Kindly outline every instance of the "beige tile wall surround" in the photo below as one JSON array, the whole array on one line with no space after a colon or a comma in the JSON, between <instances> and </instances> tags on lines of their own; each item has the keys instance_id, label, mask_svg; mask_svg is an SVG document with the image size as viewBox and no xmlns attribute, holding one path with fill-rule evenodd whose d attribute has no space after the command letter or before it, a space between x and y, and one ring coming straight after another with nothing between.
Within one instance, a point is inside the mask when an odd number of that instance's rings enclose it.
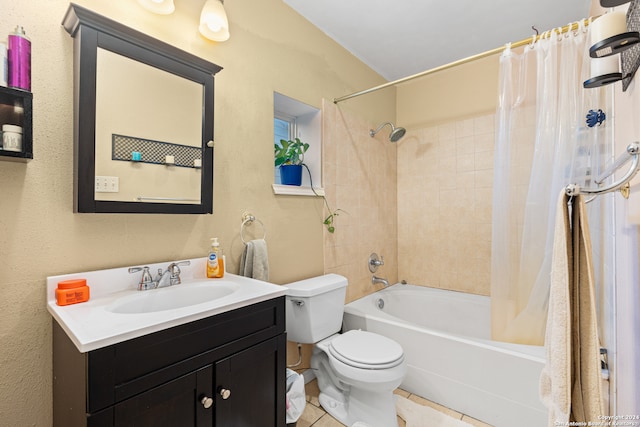
<instances>
[{"instance_id":1,"label":"beige tile wall surround","mask_svg":"<svg viewBox=\"0 0 640 427\"><path fill-rule=\"evenodd\" d=\"M384 257L385 263L376 274L387 279L391 283L397 282L397 225L396 146L388 141L389 126L371 138L368 130L381 124L368 121L346 108L326 100L323 104L323 160L325 189L330 205L341 210L335 222L336 230L332 235L325 230L325 272L332 272L344 275L349 279L346 300L351 301L379 289L382 285L372 285L367 263L370 253L375 252Z\"/></svg>"},{"instance_id":2,"label":"beige tile wall surround","mask_svg":"<svg viewBox=\"0 0 640 427\"><path fill-rule=\"evenodd\" d=\"M494 127L495 114L484 114L479 116L436 124L408 131L406 137L397 144L398 168L398 264L399 278L415 284L487 295L490 291L491 228L493 169Z\"/></svg>"}]
</instances>

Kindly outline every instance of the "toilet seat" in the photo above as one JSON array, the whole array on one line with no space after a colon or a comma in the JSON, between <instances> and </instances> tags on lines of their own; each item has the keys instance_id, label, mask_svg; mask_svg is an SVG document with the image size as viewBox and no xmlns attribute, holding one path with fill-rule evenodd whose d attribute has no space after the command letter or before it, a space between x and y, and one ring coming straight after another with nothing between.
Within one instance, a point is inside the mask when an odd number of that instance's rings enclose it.
<instances>
[{"instance_id":1,"label":"toilet seat","mask_svg":"<svg viewBox=\"0 0 640 427\"><path fill-rule=\"evenodd\" d=\"M400 365L404 360L404 355L402 347L396 342L383 336L370 332L358 330L351 330L333 338L329 344L328 349L330 354L338 360L346 365L358 368L374 370L388 369Z\"/></svg>"}]
</instances>

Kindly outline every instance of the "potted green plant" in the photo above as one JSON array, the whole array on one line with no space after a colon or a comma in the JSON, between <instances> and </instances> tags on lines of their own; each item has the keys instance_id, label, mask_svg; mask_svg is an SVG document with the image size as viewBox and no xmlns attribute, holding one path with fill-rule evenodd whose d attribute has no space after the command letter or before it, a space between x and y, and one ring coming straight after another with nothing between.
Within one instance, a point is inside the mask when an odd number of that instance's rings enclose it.
<instances>
[{"instance_id":1,"label":"potted green plant","mask_svg":"<svg viewBox=\"0 0 640 427\"><path fill-rule=\"evenodd\" d=\"M293 140L280 139L280 144L274 144L274 148L275 166L280 168L281 183L284 185L295 185L300 186L302 178L302 168L304 166L309 174L310 185L311 189L316 196L322 197L326 207L329 213L323 222L329 233L335 233L334 219L341 212L345 212L340 209L333 210L330 206L325 196L317 193L313 186L311 173L308 167L304 162L304 155L309 147L309 143L303 143L298 137Z\"/></svg>"},{"instance_id":2,"label":"potted green plant","mask_svg":"<svg viewBox=\"0 0 640 427\"><path fill-rule=\"evenodd\" d=\"M281 139L279 144L274 144L274 148L275 166L280 168L281 183L284 185L295 185L300 186L302 178L302 167L304 159L304 154L309 148L309 143L303 143L297 136L293 141Z\"/></svg>"}]
</instances>

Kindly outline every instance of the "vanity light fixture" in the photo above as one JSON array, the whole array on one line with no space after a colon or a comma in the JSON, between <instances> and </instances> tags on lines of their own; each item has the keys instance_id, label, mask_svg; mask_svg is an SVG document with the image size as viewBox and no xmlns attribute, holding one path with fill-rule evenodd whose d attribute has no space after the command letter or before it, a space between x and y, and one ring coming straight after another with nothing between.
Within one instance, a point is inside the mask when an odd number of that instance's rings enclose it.
<instances>
[{"instance_id":1,"label":"vanity light fixture","mask_svg":"<svg viewBox=\"0 0 640 427\"><path fill-rule=\"evenodd\" d=\"M174 12L175 8L173 0L138 0L138 2L141 6L150 11L157 14L166 15L170 14Z\"/></svg>"},{"instance_id":2,"label":"vanity light fixture","mask_svg":"<svg viewBox=\"0 0 640 427\"><path fill-rule=\"evenodd\" d=\"M219 42L228 40L230 35L229 30L229 26L227 16L223 4L223 0L207 0L203 8L201 13L199 30L202 35L208 39Z\"/></svg>"}]
</instances>

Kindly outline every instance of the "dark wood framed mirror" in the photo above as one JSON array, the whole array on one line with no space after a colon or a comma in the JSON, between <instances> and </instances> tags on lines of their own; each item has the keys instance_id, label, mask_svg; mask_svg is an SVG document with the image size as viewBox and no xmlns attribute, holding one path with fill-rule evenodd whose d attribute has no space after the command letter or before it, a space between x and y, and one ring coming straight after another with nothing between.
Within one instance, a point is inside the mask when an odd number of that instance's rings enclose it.
<instances>
[{"instance_id":1,"label":"dark wood framed mirror","mask_svg":"<svg viewBox=\"0 0 640 427\"><path fill-rule=\"evenodd\" d=\"M223 68L217 65L74 4L71 4L61 24L74 40L74 211L96 213L175 213L200 214L213 212L214 75Z\"/></svg>"}]
</instances>

